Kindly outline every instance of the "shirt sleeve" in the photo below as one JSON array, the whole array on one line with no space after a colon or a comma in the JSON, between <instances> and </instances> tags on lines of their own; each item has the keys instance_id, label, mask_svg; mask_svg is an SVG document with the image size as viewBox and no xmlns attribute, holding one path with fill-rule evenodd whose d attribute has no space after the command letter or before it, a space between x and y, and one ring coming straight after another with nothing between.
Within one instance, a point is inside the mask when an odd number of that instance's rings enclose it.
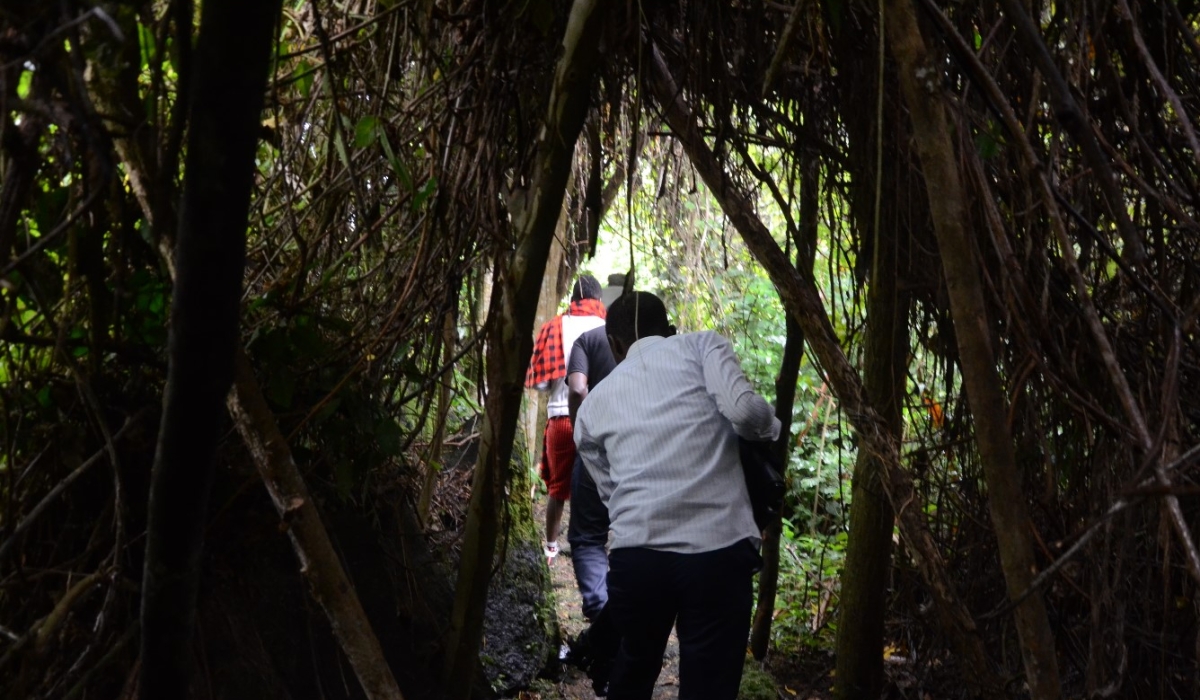
<instances>
[{"instance_id":1,"label":"shirt sleeve","mask_svg":"<svg viewBox=\"0 0 1200 700\"><path fill-rule=\"evenodd\" d=\"M772 441L778 438L781 426L770 405L755 392L742 371L729 341L715 333L705 333L702 346L704 374L708 392L715 400L719 411L731 422L736 433L745 439L761 441Z\"/></svg>"},{"instance_id":2,"label":"shirt sleeve","mask_svg":"<svg viewBox=\"0 0 1200 700\"><path fill-rule=\"evenodd\" d=\"M588 349L585 339L587 335L586 333L578 338L572 347L567 372L568 376L574 373L581 373L586 376L589 372L589 364Z\"/></svg>"}]
</instances>

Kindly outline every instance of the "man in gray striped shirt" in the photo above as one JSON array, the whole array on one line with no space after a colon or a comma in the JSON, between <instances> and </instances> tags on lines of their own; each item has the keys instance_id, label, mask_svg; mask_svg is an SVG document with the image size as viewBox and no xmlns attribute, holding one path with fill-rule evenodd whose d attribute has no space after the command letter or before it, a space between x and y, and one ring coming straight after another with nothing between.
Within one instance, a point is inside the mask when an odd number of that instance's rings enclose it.
<instances>
[{"instance_id":1,"label":"man in gray striped shirt","mask_svg":"<svg viewBox=\"0 0 1200 700\"><path fill-rule=\"evenodd\" d=\"M781 426L769 404L751 389L727 340L710 331L676 336L660 299L646 292L623 295L608 311L607 330L618 366L582 403L574 429L577 448L610 514L612 533L607 602L623 640L609 688L609 700L650 698L672 626L676 625L681 649L680 699L731 700L737 696L752 608L752 574L760 567L759 537L739 460L737 436L759 441L776 439Z\"/></svg>"}]
</instances>

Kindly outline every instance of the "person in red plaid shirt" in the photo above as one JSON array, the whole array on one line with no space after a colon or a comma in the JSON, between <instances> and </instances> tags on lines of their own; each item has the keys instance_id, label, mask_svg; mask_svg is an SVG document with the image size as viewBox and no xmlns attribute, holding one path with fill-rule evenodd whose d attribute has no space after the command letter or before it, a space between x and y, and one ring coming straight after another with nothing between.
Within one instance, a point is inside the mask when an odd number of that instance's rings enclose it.
<instances>
[{"instance_id":1,"label":"person in red plaid shirt","mask_svg":"<svg viewBox=\"0 0 1200 700\"><path fill-rule=\"evenodd\" d=\"M571 348L582 333L604 324L605 308L600 300L601 290L599 282L592 275L583 274L574 283L569 311L546 322L538 333L524 386L549 393L541 475L547 486L548 492L544 552L550 565L558 552L558 539L565 502L569 500L572 471L575 458L575 447L568 403L567 369Z\"/></svg>"}]
</instances>

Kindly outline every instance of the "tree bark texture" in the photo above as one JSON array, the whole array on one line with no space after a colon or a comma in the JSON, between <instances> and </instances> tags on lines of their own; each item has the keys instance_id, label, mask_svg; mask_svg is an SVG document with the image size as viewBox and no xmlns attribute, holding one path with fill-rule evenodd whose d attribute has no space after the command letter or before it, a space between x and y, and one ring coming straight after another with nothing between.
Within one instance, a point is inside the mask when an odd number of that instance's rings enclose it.
<instances>
[{"instance_id":1,"label":"tree bark texture","mask_svg":"<svg viewBox=\"0 0 1200 700\"><path fill-rule=\"evenodd\" d=\"M565 292L561 283L565 276L569 281L570 274L563 275L566 262L565 247L568 234L567 229L568 217L564 199L564 205L556 223L554 238L549 249L542 284L537 302L537 309L532 326L535 331L558 313L559 303ZM543 436L547 421L548 394L534 389L526 389L525 396L530 408L525 414L525 428L528 451L534 465L539 465L544 458L543 452L544 446Z\"/></svg>"},{"instance_id":2,"label":"tree bark texture","mask_svg":"<svg viewBox=\"0 0 1200 700\"><path fill-rule=\"evenodd\" d=\"M988 489L988 502L1010 599L1015 601L1025 593L1035 573L1035 561L1029 536L1032 526L1026 508L1012 440L1007 421L1007 410L990 338L990 328L982 290L980 267L964 226L967 216L954 148L942 101L938 72L930 59L910 0L888 0L887 34L892 54L898 62L901 88L910 112L915 142L925 178L934 227L947 284L966 392L975 425L976 437ZM1054 639L1040 594L1031 594L1014 610L1026 676L1033 697L1050 699L1061 697Z\"/></svg>"},{"instance_id":3,"label":"tree bark texture","mask_svg":"<svg viewBox=\"0 0 1200 700\"><path fill-rule=\"evenodd\" d=\"M780 438L775 446L777 457L785 472L792 449L791 428L797 381L803 357L804 331L790 314L786 320L786 338L780 370L776 382L775 413L781 424ZM764 563L759 575L758 597L751 629L750 649L754 659L763 660L769 648L770 634L778 585L780 547L782 523L777 521L768 526L763 535L762 552ZM811 272L818 235L819 181L819 164L814 156L806 155L801 167L800 200L800 219L796 258L796 268Z\"/></svg>"},{"instance_id":4,"label":"tree bark texture","mask_svg":"<svg viewBox=\"0 0 1200 700\"><path fill-rule=\"evenodd\" d=\"M280 12L279 0L248 4L224 0L204 2L196 52L198 72L191 97L184 188L175 258L176 277L172 297L168 371L163 412L152 475L141 605L142 628L140 698L186 698L189 685L200 557L224 399L232 381L245 253L245 237L259 122L268 70L273 31Z\"/></svg>"},{"instance_id":5,"label":"tree bark texture","mask_svg":"<svg viewBox=\"0 0 1200 700\"><path fill-rule=\"evenodd\" d=\"M891 556L894 513L882 483L885 466L873 451L859 450L854 468L848 546L843 570L837 641L837 663L835 697L843 699L874 699L880 696L883 678L883 630ZM908 297L899 289L897 269L898 227L881 228L875 239L875 255L867 301L863 379L867 396L896 436L903 430L902 410L905 394L908 341Z\"/></svg>"},{"instance_id":6,"label":"tree bark texture","mask_svg":"<svg viewBox=\"0 0 1200 700\"><path fill-rule=\"evenodd\" d=\"M908 235L908 229L899 222L898 174L884 169L884 163L905 163L912 157L899 138L893 121L883 117L899 108L901 99L894 82L887 80L882 24L877 21L871 31L838 35L838 73L843 79L839 93L849 141L848 166L851 172L850 213L864 241L862 251L869 268L864 339L863 379L867 397L896 436L903 432L902 410L906 389L906 352L908 348L908 299L899 282L909 272L911 248L918 245L899 238ZM884 466L873 452L859 451L854 465L847 551L843 571L837 631L835 696L844 699L877 699L882 692L884 631L895 515L883 485ZM875 110L861 109L864 104L874 104Z\"/></svg>"},{"instance_id":7,"label":"tree bark texture","mask_svg":"<svg viewBox=\"0 0 1200 700\"><path fill-rule=\"evenodd\" d=\"M284 524L311 593L328 617L334 634L369 700L402 700L402 695L352 584L347 576L294 460L286 439L280 431L254 376L249 359L239 347L236 354L233 390L228 395L227 406L240 434L252 456L270 496Z\"/></svg>"},{"instance_id":8,"label":"tree bark texture","mask_svg":"<svg viewBox=\"0 0 1200 700\"><path fill-rule=\"evenodd\" d=\"M803 329L807 344L860 438L859 450L874 452L885 467L884 488L900 519L901 529L920 573L936 602L940 620L948 638L971 669L980 693L999 696L1000 683L988 660L970 614L950 584L938 547L930 532L910 475L900 467L897 437L869 403L860 378L843 353L812 277L799 274L755 212L752 204L733 184L697 127L657 49L649 47L649 89L662 108L666 120L691 161L756 260L763 266L779 293L785 308Z\"/></svg>"},{"instance_id":9,"label":"tree bark texture","mask_svg":"<svg viewBox=\"0 0 1200 700\"><path fill-rule=\"evenodd\" d=\"M468 698L476 673L487 593L496 546L499 520L513 447L525 373L533 346L532 327L546 263L561 208L576 143L589 105L605 11L600 0L576 0L572 6L563 43L564 50L556 69L543 136L538 146L531 186L520 211L514 213L516 251L498 260L489 316L488 394L479 455L473 477L446 659L446 697L456 700Z\"/></svg>"}]
</instances>

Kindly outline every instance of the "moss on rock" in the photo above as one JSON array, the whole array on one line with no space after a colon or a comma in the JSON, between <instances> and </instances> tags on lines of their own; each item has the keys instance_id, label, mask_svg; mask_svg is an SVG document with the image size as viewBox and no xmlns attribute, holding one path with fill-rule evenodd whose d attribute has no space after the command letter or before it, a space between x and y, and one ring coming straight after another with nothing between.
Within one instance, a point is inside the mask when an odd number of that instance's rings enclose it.
<instances>
[{"instance_id":1,"label":"moss on rock","mask_svg":"<svg viewBox=\"0 0 1200 700\"><path fill-rule=\"evenodd\" d=\"M773 678L768 673L762 669L761 664L748 655L745 662L738 695L738 700L778 700L778 690Z\"/></svg>"}]
</instances>

